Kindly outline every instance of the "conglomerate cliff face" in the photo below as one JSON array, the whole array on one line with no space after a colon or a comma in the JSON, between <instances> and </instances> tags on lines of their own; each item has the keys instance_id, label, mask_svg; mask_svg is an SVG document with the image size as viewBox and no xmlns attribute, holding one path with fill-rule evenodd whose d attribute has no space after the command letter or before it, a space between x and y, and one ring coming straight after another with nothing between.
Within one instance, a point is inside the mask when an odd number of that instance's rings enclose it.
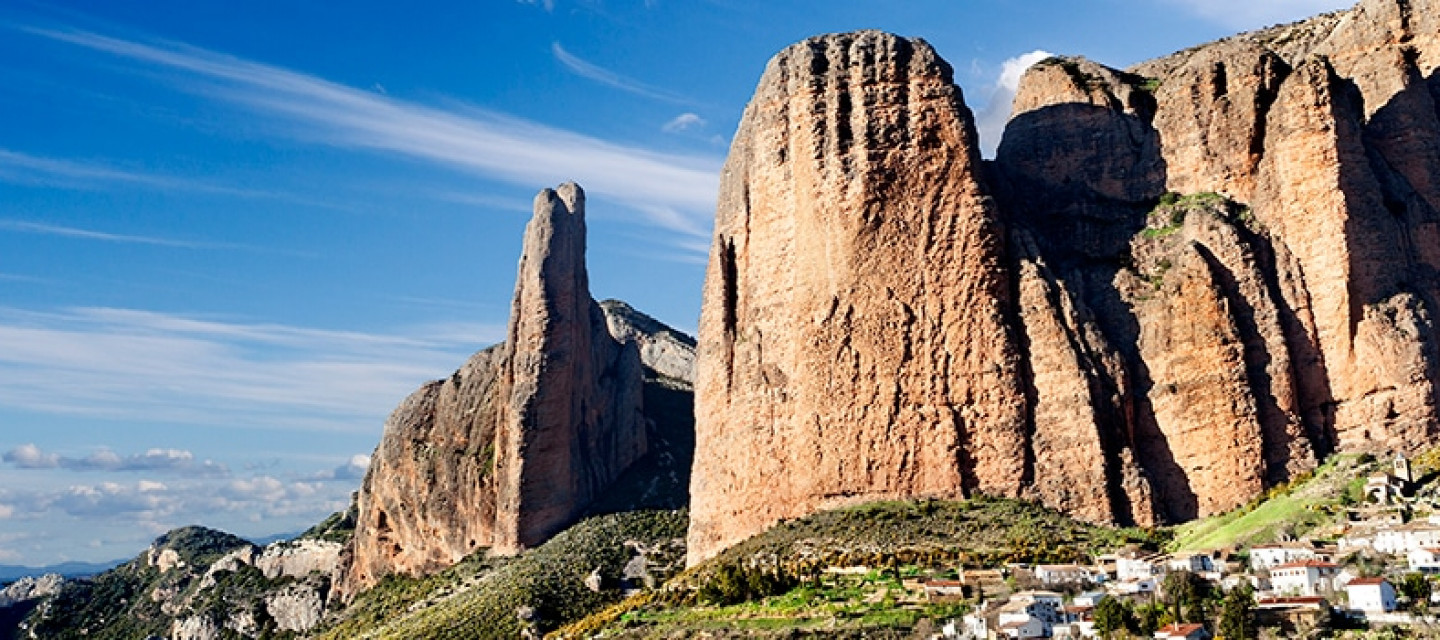
<instances>
[{"instance_id":1,"label":"conglomerate cliff face","mask_svg":"<svg viewBox=\"0 0 1440 640\"><path fill-rule=\"evenodd\" d=\"M412 394L391 415L359 494L356 532L335 587L346 598L392 572L420 575L444 569L482 547L507 554L537 545L572 522L600 492L647 451L646 421L642 413L643 368L636 340L617 341L609 332L606 315L590 296L585 259L584 194L577 185L567 184L537 195L534 216L527 227L506 342L479 352L448 379L431 382Z\"/></svg>"},{"instance_id":2,"label":"conglomerate cliff face","mask_svg":"<svg viewBox=\"0 0 1440 640\"><path fill-rule=\"evenodd\" d=\"M725 166L701 319L696 397L697 451L692 477L689 557L704 558L780 519L847 502L911 496L953 497L977 490L1014 496L1031 471L1025 443L1025 398L1018 339L1005 319L1011 294L995 207L983 188L973 121L947 66L928 44L873 31L810 39L788 48L771 61L747 110Z\"/></svg>"},{"instance_id":3,"label":"conglomerate cliff face","mask_svg":"<svg viewBox=\"0 0 1440 640\"><path fill-rule=\"evenodd\" d=\"M1231 509L1338 450L1403 451L1433 442L1439 429L1435 319L1440 283L1440 1L1365 0L1354 8L1201 46L1122 71L1079 58L1042 61L1025 73L995 162L979 162L971 119L945 64L924 42L870 32L816 37L788 48L771 61L745 114L724 171L700 327L690 560L699 561L779 520L851 500L992 493L1033 498L1093 521L1147 524L1185 520Z\"/></svg>"}]
</instances>

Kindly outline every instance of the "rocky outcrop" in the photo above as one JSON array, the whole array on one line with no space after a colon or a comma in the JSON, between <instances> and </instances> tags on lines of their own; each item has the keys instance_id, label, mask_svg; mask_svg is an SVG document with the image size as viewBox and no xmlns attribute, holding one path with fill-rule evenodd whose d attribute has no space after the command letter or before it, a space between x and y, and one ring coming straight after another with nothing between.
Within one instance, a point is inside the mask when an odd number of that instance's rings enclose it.
<instances>
[{"instance_id":1,"label":"rocky outcrop","mask_svg":"<svg viewBox=\"0 0 1440 640\"><path fill-rule=\"evenodd\" d=\"M265 597L265 611L274 621L278 631L305 632L317 626L323 617L325 600L323 594L313 586L304 584L290 584Z\"/></svg>"},{"instance_id":2,"label":"rocky outcrop","mask_svg":"<svg viewBox=\"0 0 1440 640\"><path fill-rule=\"evenodd\" d=\"M534 217L527 226L506 342L477 353L450 378L426 384L391 414L359 495L356 533L337 581L337 593L345 598L389 573L426 574L447 567L481 548L509 554L540 543L577 518L601 491L647 451L646 421L642 413L643 347L653 368L682 376L688 366L675 338L653 330L659 324L619 303L609 315L590 297L585 260L584 194L577 185L567 184L536 196ZM609 327L624 329L613 337Z\"/></svg>"},{"instance_id":3,"label":"rocky outcrop","mask_svg":"<svg viewBox=\"0 0 1440 640\"><path fill-rule=\"evenodd\" d=\"M65 581L63 577L57 574L47 574L39 577L31 576L24 577L0 589L0 608L6 607L46 597L58 593Z\"/></svg>"},{"instance_id":4,"label":"rocky outcrop","mask_svg":"<svg viewBox=\"0 0 1440 640\"><path fill-rule=\"evenodd\" d=\"M291 541L278 542L268 545L252 564L268 579L275 579L283 577L304 577L313 573L327 576L334 572L338 565L343 545L338 542L309 539L300 539Z\"/></svg>"},{"instance_id":5,"label":"rocky outcrop","mask_svg":"<svg viewBox=\"0 0 1440 640\"><path fill-rule=\"evenodd\" d=\"M1440 352L1434 318L1440 285L1440 6L1434 0L1364 0L1353 9L1219 41L1121 71L1080 58L1050 58L1025 72L997 158L983 168L976 158L969 116L943 62L923 42L868 32L813 38L784 50L768 65L725 165L700 327L690 560L700 560L778 520L851 500L998 493L1033 498L1090 520L1145 524L1178 521L1225 511L1310 468L1333 451L1413 451L1440 433Z\"/></svg>"},{"instance_id":6,"label":"rocky outcrop","mask_svg":"<svg viewBox=\"0 0 1440 640\"><path fill-rule=\"evenodd\" d=\"M848 502L910 496L956 497L972 490L1015 496L1030 471L1025 448L1026 418L1019 345L1006 317L1011 296L995 209L982 184L973 121L947 66L927 44L873 31L809 39L784 50L770 62L746 111L724 169L700 325L696 410L697 448L691 486L690 559L699 560L781 519Z\"/></svg>"},{"instance_id":7,"label":"rocky outcrop","mask_svg":"<svg viewBox=\"0 0 1440 640\"><path fill-rule=\"evenodd\" d=\"M599 303L604 313L610 335L620 342L634 342L638 347L642 364L659 376L686 384L692 384L695 379L695 341L692 337L676 331L624 302L617 300L606 300Z\"/></svg>"}]
</instances>

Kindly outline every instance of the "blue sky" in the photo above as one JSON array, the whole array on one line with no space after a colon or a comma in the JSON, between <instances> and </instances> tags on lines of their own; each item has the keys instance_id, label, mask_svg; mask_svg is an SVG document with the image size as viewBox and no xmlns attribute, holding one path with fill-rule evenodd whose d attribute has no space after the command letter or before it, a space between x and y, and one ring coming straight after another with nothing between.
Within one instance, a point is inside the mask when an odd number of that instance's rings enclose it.
<instances>
[{"instance_id":1,"label":"blue sky","mask_svg":"<svg viewBox=\"0 0 1440 640\"><path fill-rule=\"evenodd\" d=\"M128 557L171 526L199 523L253 536L303 529L349 500L390 409L422 381L447 375L472 352L502 338L522 232L536 190L575 179L589 192L589 261L594 295L621 298L684 330L695 327L718 170L735 125L767 59L790 42L825 32L874 27L929 40L952 65L989 146L996 144L1022 64L1052 50L1122 66L1232 33L1345 6L1340 0L994 0L755 2L748 0L559 0L422 3L156 0L138 3L7 1L0 9L0 297L0 563L31 565Z\"/></svg>"}]
</instances>

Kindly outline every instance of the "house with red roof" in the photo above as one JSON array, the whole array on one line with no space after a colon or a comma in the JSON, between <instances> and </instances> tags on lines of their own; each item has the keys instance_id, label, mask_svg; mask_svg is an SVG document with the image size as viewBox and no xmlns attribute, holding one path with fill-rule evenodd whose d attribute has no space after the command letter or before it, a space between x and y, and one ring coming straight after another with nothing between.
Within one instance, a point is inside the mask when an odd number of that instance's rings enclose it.
<instances>
[{"instance_id":1,"label":"house with red roof","mask_svg":"<svg viewBox=\"0 0 1440 640\"><path fill-rule=\"evenodd\" d=\"M1202 624L1167 624L1153 634L1156 640L1207 640L1212 637Z\"/></svg>"},{"instance_id":2,"label":"house with red roof","mask_svg":"<svg viewBox=\"0 0 1440 640\"><path fill-rule=\"evenodd\" d=\"M1346 585L1346 589L1349 600L1348 609L1368 613L1387 613L1395 610L1397 606L1396 592L1393 586L1384 578L1373 577L1371 578L1355 578Z\"/></svg>"},{"instance_id":3,"label":"house with red roof","mask_svg":"<svg viewBox=\"0 0 1440 640\"><path fill-rule=\"evenodd\" d=\"M1340 571L1340 567L1333 563L1315 560L1308 560L1279 565L1269 569L1272 594L1283 596L1317 596L1334 590L1334 580Z\"/></svg>"}]
</instances>

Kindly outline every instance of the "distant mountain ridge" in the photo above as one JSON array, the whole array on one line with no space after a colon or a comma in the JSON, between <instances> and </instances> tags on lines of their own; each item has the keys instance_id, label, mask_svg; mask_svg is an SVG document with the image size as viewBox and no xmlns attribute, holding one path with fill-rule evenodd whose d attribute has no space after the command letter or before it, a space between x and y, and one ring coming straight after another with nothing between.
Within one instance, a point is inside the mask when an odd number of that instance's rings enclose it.
<instances>
[{"instance_id":1,"label":"distant mountain ridge","mask_svg":"<svg viewBox=\"0 0 1440 640\"><path fill-rule=\"evenodd\" d=\"M119 559L114 561L96 563L76 562L67 562L39 567L12 565L0 565L0 583L7 583L26 577L38 577L49 574L57 574L67 578L83 577L95 575L114 568L128 561L128 559Z\"/></svg>"}]
</instances>

